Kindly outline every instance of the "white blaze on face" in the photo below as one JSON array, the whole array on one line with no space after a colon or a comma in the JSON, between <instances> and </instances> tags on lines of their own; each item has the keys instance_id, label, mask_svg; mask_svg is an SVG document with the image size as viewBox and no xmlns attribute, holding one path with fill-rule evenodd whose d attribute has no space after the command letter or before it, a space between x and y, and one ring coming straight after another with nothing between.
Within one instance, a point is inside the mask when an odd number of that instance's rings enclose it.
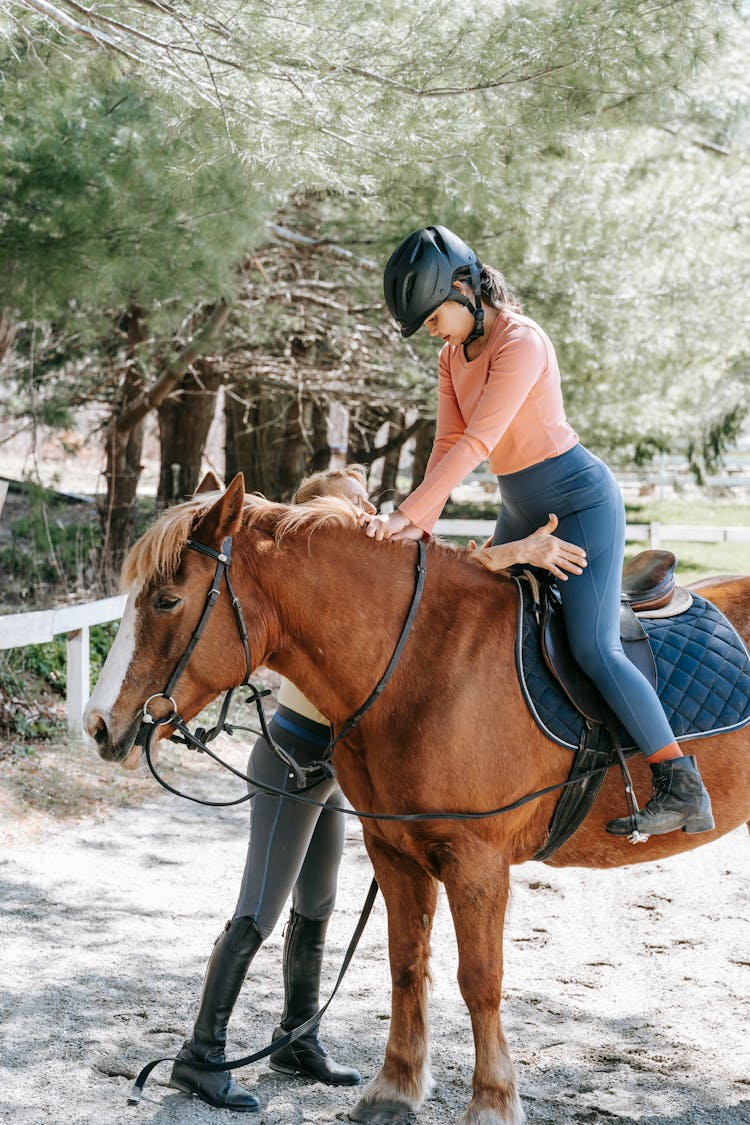
<instances>
[{"instance_id":1,"label":"white blaze on face","mask_svg":"<svg viewBox=\"0 0 750 1125\"><path fill-rule=\"evenodd\" d=\"M84 728L93 736L89 723L95 730L98 716L102 718L110 729L111 713L122 689L133 655L135 646L136 602L141 585L134 585L129 592L120 625L94 690L84 711Z\"/></svg>"}]
</instances>

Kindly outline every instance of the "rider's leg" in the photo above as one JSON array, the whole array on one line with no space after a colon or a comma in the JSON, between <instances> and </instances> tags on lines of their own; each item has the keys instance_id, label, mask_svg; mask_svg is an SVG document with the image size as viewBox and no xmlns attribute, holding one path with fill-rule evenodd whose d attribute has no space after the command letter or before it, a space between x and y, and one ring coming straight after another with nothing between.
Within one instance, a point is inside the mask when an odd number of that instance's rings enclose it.
<instances>
[{"instance_id":1,"label":"rider's leg","mask_svg":"<svg viewBox=\"0 0 750 1125\"><path fill-rule=\"evenodd\" d=\"M560 519L556 535L586 549L588 567L559 584L570 645L574 655L651 764L655 782L655 794L638 818L642 831L657 834L683 828L687 831L704 831L713 827L709 797L702 783L694 759L683 757L655 690L625 656L619 634L621 573L625 536L625 512L617 484L607 466L580 445L564 454L499 480L503 503L494 542L506 542L522 538L546 522L551 511ZM636 825L622 827L635 818L625 818L608 826L613 832L632 832Z\"/></svg>"},{"instance_id":2,"label":"rider's leg","mask_svg":"<svg viewBox=\"0 0 750 1125\"><path fill-rule=\"evenodd\" d=\"M229 1070L207 1071L194 1066L196 1062L223 1062L229 1020L249 966L262 941L261 935L250 918L234 918L217 939L206 970L198 1011L191 1038L184 1044L172 1068L169 1085L185 1093L194 1094L212 1106L231 1109L237 1112L253 1112L260 1108L259 1100L235 1081Z\"/></svg>"},{"instance_id":3,"label":"rider's leg","mask_svg":"<svg viewBox=\"0 0 750 1125\"><path fill-rule=\"evenodd\" d=\"M602 475L602 501L560 521L559 534L564 538L573 538L587 549L587 566L581 575L560 584L563 608L573 654L647 758L654 778L654 795L637 815L617 819L606 826L612 834L630 835L634 830L651 835L682 829L690 833L714 829L710 800L693 757L683 757L654 688L626 657L620 638L620 591L625 519L620 493L607 469ZM611 529L609 534L602 534L603 526Z\"/></svg>"}]
</instances>

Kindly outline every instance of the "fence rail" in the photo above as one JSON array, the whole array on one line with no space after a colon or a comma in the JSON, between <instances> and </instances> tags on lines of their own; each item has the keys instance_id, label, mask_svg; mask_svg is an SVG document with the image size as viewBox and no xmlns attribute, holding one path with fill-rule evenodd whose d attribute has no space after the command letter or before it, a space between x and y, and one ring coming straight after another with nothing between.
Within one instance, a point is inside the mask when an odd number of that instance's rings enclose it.
<instances>
[{"instance_id":1,"label":"fence rail","mask_svg":"<svg viewBox=\"0 0 750 1125\"><path fill-rule=\"evenodd\" d=\"M750 542L750 526L740 526L716 527L685 525L664 525L654 521L648 524L628 524L626 528L626 536L629 541L646 541L651 548L660 548L664 541L673 542L681 541L704 542ZM483 520L443 519L437 521L433 532L446 538L457 537L468 537L482 542L495 531L495 520Z\"/></svg>"},{"instance_id":2,"label":"fence rail","mask_svg":"<svg viewBox=\"0 0 750 1125\"><path fill-rule=\"evenodd\" d=\"M66 704L68 729L71 733L83 735L83 712L90 694L90 626L119 619L122 615L126 599L124 595L96 601L48 610L0 616L0 650L49 642L59 635L66 635Z\"/></svg>"},{"instance_id":3,"label":"fence rail","mask_svg":"<svg viewBox=\"0 0 750 1125\"><path fill-rule=\"evenodd\" d=\"M90 692L89 632L90 626L120 619L124 610L125 596L119 596L88 603L48 610L0 616L0 650L49 642L59 635L66 635L66 700L68 729L72 733L82 735L82 717ZM627 538L631 541L646 541L652 549L660 547L663 541L724 542L750 542L750 526L716 527L681 525L663 525L653 521L649 524L627 524ZM446 519L437 521L434 533L447 537L471 537L481 543L494 532L495 520L475 520Z\"/></svg>"}]
</instances>

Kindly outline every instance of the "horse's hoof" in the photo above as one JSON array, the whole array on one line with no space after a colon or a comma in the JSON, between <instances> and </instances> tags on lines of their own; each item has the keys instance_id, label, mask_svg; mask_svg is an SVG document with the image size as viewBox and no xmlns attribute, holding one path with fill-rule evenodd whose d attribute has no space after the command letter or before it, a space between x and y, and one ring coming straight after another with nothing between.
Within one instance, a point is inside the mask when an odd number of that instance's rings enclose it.
<instances>
[{"instance_id":1,"label":"horse's hoof","mask_svg":"<svg viewBox=\"0 0 750 1125\"><path fill-rule=\"evenodd\" d=\"M362 1122L368 1125L397 1125L408 1120L413 1111L408 1104L395 1101L370 1101L362 1099L356 1105L348 1114L348 1120L355 1122Z\"/></svg>"}]
</instances>

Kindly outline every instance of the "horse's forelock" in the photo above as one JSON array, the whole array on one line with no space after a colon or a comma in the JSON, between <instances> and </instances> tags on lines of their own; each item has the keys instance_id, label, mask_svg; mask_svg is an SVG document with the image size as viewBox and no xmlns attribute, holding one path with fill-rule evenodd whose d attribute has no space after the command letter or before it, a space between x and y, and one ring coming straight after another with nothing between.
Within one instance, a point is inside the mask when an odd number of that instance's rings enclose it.
<instances>
[{"instance_id":1,"label":"horse's forelock","mask_svg":"<svg viewBox=\"0 0 750 1125\"><path fill-rule=\"evenodd\" d=\"M221 493L203 493L163 512L155 522L135 543L125 559L121 576L121 589L126 590L135 583L143 584L152 579L168 580L175 572L191 530L196 520L208 510Z\"/></svg>"}]
</instances>

